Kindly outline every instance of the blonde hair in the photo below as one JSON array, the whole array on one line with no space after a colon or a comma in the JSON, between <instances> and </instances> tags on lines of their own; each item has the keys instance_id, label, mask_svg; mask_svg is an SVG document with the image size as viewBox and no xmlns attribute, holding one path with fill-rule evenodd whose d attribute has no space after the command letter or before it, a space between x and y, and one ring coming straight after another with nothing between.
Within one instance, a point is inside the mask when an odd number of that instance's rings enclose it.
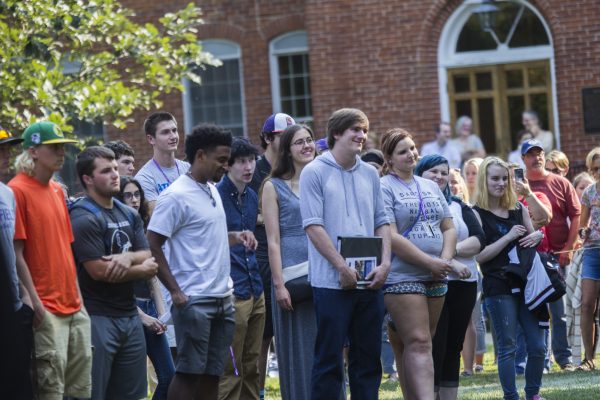
<instances>
[{"instance_id":1,"label":"blonde hair","mask_svg":"<svg viewBox=\"0 0 600 400\"><path fill-rule=\"evenodd\" d=\"M590 151L586 157L586 166L591 173L592 164L598 157L600 157L600 147L595 147Z\"/></svg>"},{"instance_id":2,"label":"blonde hair","mask_svg":"<svg viewBox=\"0 0 600 400\"><path fill-rule=\"evenodd\" d=\"M489 193L487 185L488 169L491 166L496 165L506 169L508 177L507 186L505 191L499 201L499 206L504 209L509 210L515 209L518 200L513 188L512 178L508 164L500 158L491 156L493 157L486 157L480 166L477 178L477 192L475 200L476 205L483 209L490 210Z\"/></svg>"},{"instance_id":3,"label":"blonde hair","mask_svg":"<svg viewBox=\"0 0 600 400\"><path fill-rule=\"evenodd\" d=\"M16 172L18 173L22 172L30 176L34 176L34 169L35 163L28 150L24 150L16 159L14 164Z\"/></svg>"},{"instance_id":4,"label":"blonde hair","mask_svg":"<svg viewBox=\"0 0 600 400\"><path fill-rule=\"evenodd\" d=\"M553 150L545 156L546 161L551 161L557 167L562 170L566 171L569 167L569 160L565 153L562 152L558 150Z\"/></svg>"},{"instance_id":5,"label":"blonde hair","mask_svg":"<svg viewBox=\"0 0 600 400\"><path fill-rule=\"evenodd\" d=\"M468 160L464 162L462 170L463 177L466 181L466 173L467 167L471 165L475 166L478 171L480 169L479 168L483 161L484 161L483 158L477 157L469 159Z\"/></svg>"},{"instance_id":6,"label":"blonde hair","mask_svg":"<svg viewBox=\"0 0 600 400\"><path fill-rule=\"evenodd\" d=\"M469 198L469 194L468 189L466 185L466 183L461 174L461 173L460 169L456 168L450 168L450 173L454 173L456 177L458 183L459 191L460 189L460 194L456 196L461 198L463 202L468 204L470 199Z\"/></svg>"}]
</instances>

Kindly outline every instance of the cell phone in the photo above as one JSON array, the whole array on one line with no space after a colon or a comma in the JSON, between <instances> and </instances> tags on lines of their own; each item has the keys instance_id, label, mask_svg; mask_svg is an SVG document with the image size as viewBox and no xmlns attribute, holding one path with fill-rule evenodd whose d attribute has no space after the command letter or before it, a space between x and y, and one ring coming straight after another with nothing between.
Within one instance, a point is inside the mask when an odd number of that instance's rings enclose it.
<instances>
[{"instance_id":1,"label":"cell phone","mask_svg":"<svg viewBox=\"0 0 600 400\"><path fill-rule=\"evenodd\" d=\"M525 180L524 179L524 172L522 168L516 168L514 171L515 179L521 181Z\"/></svg>"}]
</instances>

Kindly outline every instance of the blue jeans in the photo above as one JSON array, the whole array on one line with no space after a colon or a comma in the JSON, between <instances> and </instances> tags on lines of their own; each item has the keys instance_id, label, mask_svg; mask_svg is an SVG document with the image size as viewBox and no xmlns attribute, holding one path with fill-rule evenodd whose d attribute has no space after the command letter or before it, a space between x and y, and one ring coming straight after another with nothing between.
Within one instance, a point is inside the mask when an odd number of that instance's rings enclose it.
<instances>
[{"instance_id":1,"label":"blue jeans","mask_svg":"<svg viewBox=\"0 0 600 400\"><path fill-rule=\"evenodd\" d=\"M317 327L317 333L311 381L311 400L322 400L339 399L344 379L343 357L342 352L346 338L350 339L348 376L353 400L366 400L377 399L382 373L380 358L381 350L381 330L384 314L383 293L379 290L344 290L313 288Z\"/></svg>"},{"instance_id":2,"label":"blue jeans","mask_svg":"<svg viewBox=\"0 0 600 400\"><path fill-rule=\"evenodd\" d=\"M147 354L153 365L158 379L158 383L152 399L157 400L167 399L168 387L175 373L174 365L167 339L166 333L158 335L144 327L144 332ZM140 300L136 300L137 305L143 312L152 317L157 318L158 316L154 301L150 300Z\"/></svg>"},{"instance_id":3,"label":"blue jeans","mask_svg":"<svg viewBox=\"0 0 600 400\"><path fill-rule=\"evenodd\" d=\"M555 360L561 367L572 362L572 352L568 343L567 334L564 298L563 297L553 302L549 303L549 307L551 319L551 346L548 343L548 338L550 331L546 330L545 333L545 341L548 351L546 358L546 367L550 369L550 363L549 350L551 349Z\"/></svg>"},{"instance_id":4,"label":"blue jeans","mask_svg":"<svg viewBox=\"0 0 600 400\"><path fill-rule=\"evenodd\" d=\"M518 400L519 396L516 386L515 360L516 348L517 325L520 324L525 335L528 359L525 374L526 383L525 388L526 399L530 399L540 391L545 353L545 346L543 329L539 328L538 321L533 314L529 312L521 297L510 295L499 295L486 298L485 303L491 317L492 323L496 336L498 351L498 372L505 400Z\"/></svg>"}]
</instances>

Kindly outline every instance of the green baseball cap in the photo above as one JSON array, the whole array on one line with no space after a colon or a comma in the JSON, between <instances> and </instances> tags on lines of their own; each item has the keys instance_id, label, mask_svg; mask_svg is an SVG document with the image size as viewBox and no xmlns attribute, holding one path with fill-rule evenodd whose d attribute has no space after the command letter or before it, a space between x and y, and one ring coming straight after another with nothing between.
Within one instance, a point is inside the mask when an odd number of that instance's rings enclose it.
<instances>
[{"instance_id":1,"label":"green baseball cap","mask_svg":"<svg viewBox=\"0 0 600 400\"><path fill-rule=\"evenodd\" d=\"M26 128L22 135L24 149L43 144L72 143L79 143L75 140L65 138L59 126L49 121L43 121L41 122L37 122Z\"/></svg>"}]
</instances>

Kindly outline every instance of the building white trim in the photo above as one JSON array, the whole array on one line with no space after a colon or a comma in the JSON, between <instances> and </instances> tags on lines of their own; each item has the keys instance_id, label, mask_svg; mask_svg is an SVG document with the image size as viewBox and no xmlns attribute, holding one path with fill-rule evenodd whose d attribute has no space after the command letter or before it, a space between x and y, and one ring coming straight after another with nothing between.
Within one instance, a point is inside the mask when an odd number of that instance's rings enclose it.
<instances>
[{"instance_id":1,"label":"building white trim","mask_svg":"<svg viewBox=\"0 0 600 400\"><path fill-rule=\"evenodd\" d=\"M560 131L557 104L556 78L552 35L548 25L539 11L528 2L524 0L511 0L511 2L523 5L533 12L541 22L549 39L549 45L512 48L502 45L494 50L465 52L456 53L456 46L459 36L465 24L476 7L481 4L481 0L465 0L452 14L445 23L438 44L438 76L441 120L450 120L450 108L448 92L447 69L461 67L472 67L486 65L505 64L541 60L549 60L552 92L552 99L554 126L554 132L556 147L560 149Z\"/></svg>"}]
</instances>

